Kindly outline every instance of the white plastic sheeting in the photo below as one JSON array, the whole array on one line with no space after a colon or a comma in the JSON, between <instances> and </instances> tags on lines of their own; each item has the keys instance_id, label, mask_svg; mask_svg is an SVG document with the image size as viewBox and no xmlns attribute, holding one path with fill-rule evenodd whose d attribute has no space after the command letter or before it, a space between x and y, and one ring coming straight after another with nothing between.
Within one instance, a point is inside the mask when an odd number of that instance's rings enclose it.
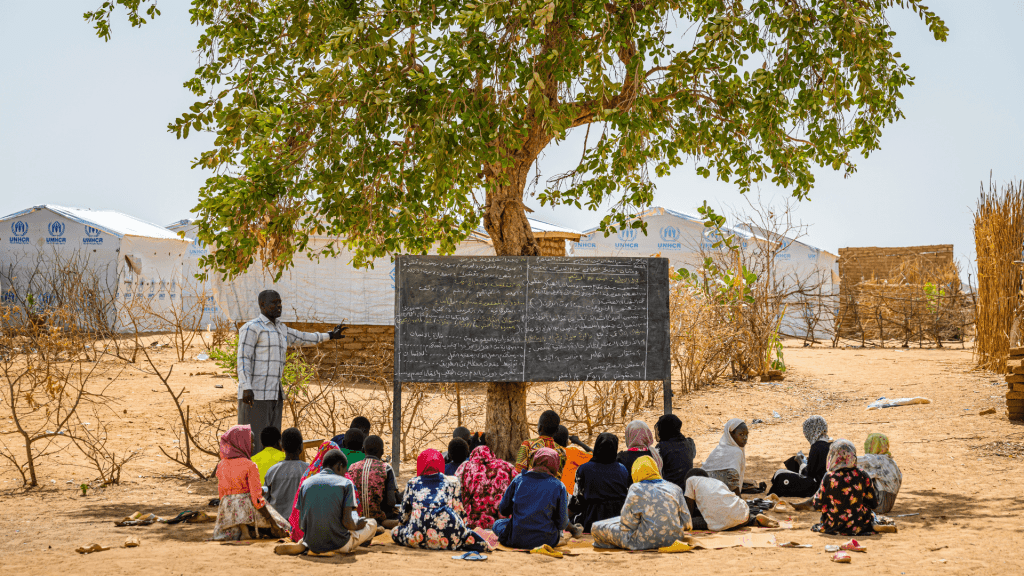
<instances>
[{"instance_id":1,"label":"white plastic sheeting","mask_svg":"<svg viewBox=\"0 0 1024 576\"><path fill-rule=\"evenodd\" d=\"M264 289L274 289L281 295L284 306L281 320L334 323L343 321L350 324L369 325L394 325L394 262L389 258L374 259L373 268L357 269L351 265L352 253L343 250L337 257L322 257L318 260L311 260L300 254L294 260L293 266L284 272L280 280L274 282L272 273L255 266L241 276L226 281L215 275L211 275L211 286L217 302L225 317L234 322L245 322L259 315L257 296ZM490 242L480 236L473 236L457 246L456 256L491 256L495 254ZM329 242L326 238L315 238L310 241L310 248L316 252Z\"/></svg>"},{"instance_id":2,"label":"white plastic sheeting","mask_svg":"<svg viewBox=\"0 0 1024 576\"><path fill-rule=\"evenodd\" d=\"M607 237L595 230L587 231L578 242L571 243L572 256L652 256L657 254L669 259L673 268L693 271L703 265L701 251L710 252L715 250L712 245L718 240L713 229L705 227L699 217L654 206L639 217L647 223L647 236L635 229L622 230ZM802 281L808 284L821 284L822 299L815 304L809 304L802 299L789 304L781 324L781 331L787 335L804 336L807 332L809 316L819 319L814 334L831 333L835 312L831 296L838 293L838 269L836 256L805 243L787 238L775 257L775 276L783 280L783 284ZM750 257L765 240L744 227L725 228L726 233L735 235L746 257Z\"/></svg>"},{"instance_id":3,"label":"white plastic sheeting","mask_svg":"<svg viewBox=\"0 0 1024 576\"><path fill-rule=\"evenodd\" d=\"M199 264L199 258L210 254L205 244L196 238L197 225L192 220L184 219L168 225L167 229L176 235L180 232L184 233L184 238L192 241L182 260L183 296L188 304L187 308L191 310L199 310L198 302L202 299L203 303L201 310L202 316L199 325L205 327L215 323L222 319L227 319L217 302L211 280L201 281L195 277L202 271Z\"/></svg>"},{"instance_id":4,"label":"white plastic sheeting","mask_svg":"<svg viewBox=\"0 0 1024 576\"><path fill-rule=\"evenodd\" d=\"M0 218L0 263L4 278L0 291L0 297L8 301L14 297L12 291L31 291L43 306L51 297L38 273L48 274L59 263L77 257L83 259L99 281L101 286L115 301L118 331L129 331L134 329L124 316L128 311L150 310L166 316L171 307L179 306L183 256L191 244L165 229L118 212L41 205ZM143 319L139 327L145 330L160 329L152 319Z\"/></svg>"}]
</instances>

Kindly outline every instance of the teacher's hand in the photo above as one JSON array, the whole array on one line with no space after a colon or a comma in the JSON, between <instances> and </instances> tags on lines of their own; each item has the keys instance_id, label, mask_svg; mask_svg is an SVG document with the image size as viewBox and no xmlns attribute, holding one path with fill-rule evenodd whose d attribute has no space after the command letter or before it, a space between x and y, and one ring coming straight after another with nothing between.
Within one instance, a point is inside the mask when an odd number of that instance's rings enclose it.
<instances>
[{"instance_id":1,"label":"teacher's hand","mask_svg":"<svg viewBox=\"0 0 1024 576\"><path fill-rule=\"evenodd\" d=\"M330 339L333 340L342 338L344 331L348 328L342 323L336 326L333 330L329 332Z\"/></svg>"},{"instance_id":2,"label":"teacher's hand","mask_svg":"<svg viewBox=\"0 0 1024 576\"><path fill-rule=\"evenodd\" d=\"M254 400L254 392L250 389L248 390L244 390L242 396L242 402L251 407L253 406Z\"/></svg>"}]
</instances>

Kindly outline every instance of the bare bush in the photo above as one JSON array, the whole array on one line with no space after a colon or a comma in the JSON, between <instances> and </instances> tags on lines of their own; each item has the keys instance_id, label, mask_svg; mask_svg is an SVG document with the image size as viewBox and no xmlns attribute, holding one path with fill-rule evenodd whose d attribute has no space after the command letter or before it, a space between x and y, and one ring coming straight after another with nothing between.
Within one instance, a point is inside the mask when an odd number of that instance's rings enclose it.
<instances>
[{"instance_id":1,"label":"bare bush","mask_svg":"<svg viewBox=\"0 0 1024 576\"><path fill-rule=\"evenodd\" d=\"M670 291L670 313L672 362L681 375L681 386L683 391L691 391L710 385L721 377L728 370L736 337L735 333L723 319L726 315L722 310L716 309L716 304L691 286L675 280Z\"/></svg>"}]
</instances>

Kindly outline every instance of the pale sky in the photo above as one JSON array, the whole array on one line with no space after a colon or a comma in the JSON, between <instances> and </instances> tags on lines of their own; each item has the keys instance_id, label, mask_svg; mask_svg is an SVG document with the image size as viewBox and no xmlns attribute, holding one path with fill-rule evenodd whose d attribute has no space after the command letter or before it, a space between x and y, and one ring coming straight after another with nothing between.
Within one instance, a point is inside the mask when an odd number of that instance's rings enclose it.
<instances>
[{"instance_id":1,"label":"pale sky","mask_svg":"<svg viewBox=\"0 0 1024 576\"><path fill-rule=\"evenodd\" d=\"M197 66L193 47L200 31L189 25L186 0L159 3L163 15L140 30L116 20L111 42L101 42L82 18L83 11L100 6L102 0L0 1L0 216L44 203L86 208L118 210L161 225L188 217L208 172L190 169L191 159L211 145L212 137L203 134L177 141L165 126L194 101L182 84ZM902 107L907 118L884 130L881 149L868 160L858 159L859 172L848 180L829 170L819 170L811 200L799 203L797 216L810 227L807 242L837 254L839 247L953 244L962 264L973 269L972 213L982 181L988 181L990 169L999 182L1024 176L1024 0L933 0L927 4L944 19L951 32L947 43L933 41L924 23L908 11L892 11L897 47L916 78L916 85L905 89ZM704 199L719 207L746 205L735 186L695 176L690 165L659 181L655 204L692 214ZM536 207L535 217L582 230L595 226L604 214L565 208L553 211ZM540 164L543 179L558 173L579 157L581 137L573 137L559 148L550 148ZM774 188L762 187L765 198L779 194Z\"/></svg>"}]
</instances>

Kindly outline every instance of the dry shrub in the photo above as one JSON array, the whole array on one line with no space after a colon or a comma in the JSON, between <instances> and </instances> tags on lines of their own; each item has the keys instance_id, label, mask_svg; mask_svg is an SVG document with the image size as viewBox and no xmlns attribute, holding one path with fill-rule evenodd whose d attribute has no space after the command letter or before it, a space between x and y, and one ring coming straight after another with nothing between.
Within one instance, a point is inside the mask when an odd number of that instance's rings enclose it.
<instances>
[{"instance_id":1,"label":"dry shrub","mask_svg":"<svg viewBox=\"0 0 1024 576\"><path fill-rule=\"evenodd\" d=\"M543 409L553 409L560 415L562 423L575 432L586 430L586 435L591 438L604 431L632 420L635 414L656 405L663 398L663 384L659 381L569 381L565 382L551 382L536 386L530 392L536 399L532 404Z\"/></svg>"},{"instance_id":2,"label":"dry shrub","mask_svg":"<svg viewBox=\"0 0 1024 576\"><path fill-rule=\"evenodd\" d=\"M1024 243L1024 181L1010 182L999 191L996 184L990 180L988 192L982 187L974 217L975 246L977 255L978 282L976 359L979 367L999 372L1005 371L1010 347L1020 345L1019 341L1011 343L1011 336L1020 336L1011 334L1015 322L1021 321L1017 314L1021 304L1020 294L1022 278L1020 262Z\"/></svg>"},{"instance_id":3,"label":"dry shrub","mask_svg":"<svg viewBox=\"0 0 1024 576\"><path fill-rule=\"evenodd\" d=\"M119 479L119 467L131 457L113 453L105 448L106 426L97 417L111 400L106 394L108 375L115 377L122 367L109 362L109 342L97 338L97 310L110 296L100 290L102 282L98 273L90 268L88 258L77 252L66 253L55 251L52 255L39 252L34 260L8 263L0 272L0 282L5 288L0 309L0 400L10 421L0 433L0 454L21 476L25 486L38 486L38 467L52 454L78 446L88 462L94 464L103 481ZM82 422L80 412L87 407L93 409L97 424L95 432Z\"/></svg>"},{"instance_id":4,"label":"dry shrub","mask_svg":"<svg viewBox=\"0 0 1024 576\"><path fill-rule=\"evenodd\" d=\"M723 320L726 314L701 293L685 283L673 282L670 294L670 320L672 361L681 378L681 387L684 392L695 390L710 384L722 376L729 367L732 354L737 339L734 331Z\"/></svg>"},{"instance_id":5,"label":"dry shrub","mask_svg":"<svg viewBox=\"0 0 1024 576\"><path fill-rule=\"evenodd\" d=\"M921 343L927 338L941 348L943 340L962 340L974 320L970 303L960 290L960 268L955 262L941 264L925 258L906 258L885 280L871 279L858 283L851 292L855 294L856 306L850 308L846 315L845 322L855 322L856 330L847 333L859 334L862 340L879 340L884 348L886 340L895 340L907 347L913 339Z\"/></svg>"}]
</instances>

